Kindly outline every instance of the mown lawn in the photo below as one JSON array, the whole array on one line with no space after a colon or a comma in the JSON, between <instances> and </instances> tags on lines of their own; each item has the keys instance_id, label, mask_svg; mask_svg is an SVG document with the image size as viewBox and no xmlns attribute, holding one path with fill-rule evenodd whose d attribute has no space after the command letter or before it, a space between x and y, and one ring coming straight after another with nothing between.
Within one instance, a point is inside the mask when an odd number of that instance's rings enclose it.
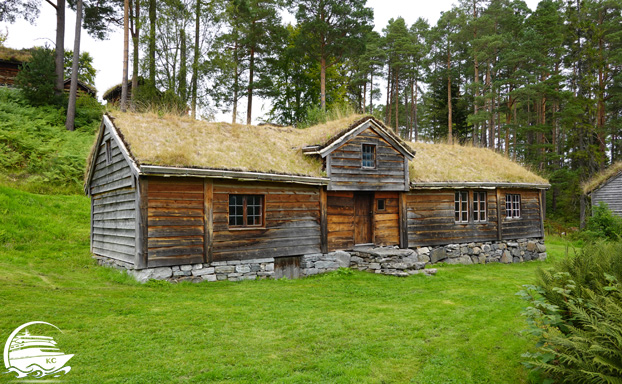
<instances>
[{"instance_id":1,"label":"mown lawn","mask_svg":"<svg viewBox=\"0 0 622 384\"><path fill-rule=\"evenodd\" d=\"M60 380L67 383L101 382L144 383L170 382L293 383L527 383L528 372L522 367L520 355L533 347L533 341L520 332L526 325L520 314L524 304L515 294L523 284L532 283L534 270L565 254L565 246L561 239L548 244L549 262L507 265L442 266L435 277L416 276L399 278L362 273L336 273L298 280L229 282L172 285L160 282L141 285L117 271L96 266L89 255L89 200L81 196L39 196L0 186L0 347L14 329L24 323L35 320L48 321L64 331L57 339L62 352L75 354L69 364L73 370ZM0 381L13 381L10 375L0 375Z\"/></svg>"}]
</instances>

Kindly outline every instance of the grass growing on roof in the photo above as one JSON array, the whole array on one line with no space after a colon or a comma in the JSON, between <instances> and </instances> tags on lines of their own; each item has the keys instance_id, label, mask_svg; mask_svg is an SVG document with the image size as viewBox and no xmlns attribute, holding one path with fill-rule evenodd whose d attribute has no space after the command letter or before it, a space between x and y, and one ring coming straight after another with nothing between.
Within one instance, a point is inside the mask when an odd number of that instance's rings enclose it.
<instances>
[{"instance_id":1,"label":"grass growing on roof","mask_svg":"<svg viewBox=\"0 0 622 384\"><path fill-rule=\"evenodd\" d=\"M172 115L159 116L151 113L138 114L113 112L114 124L121 132L132 153L141 164L218 169L312 176L322 176L321 162L317 158L303 155L301 151L302 147L312 144L321 144L348 127L361 116L355 115L305 129L298 129L290 127L252 126L224 123L209 123Z\"/></svg>"},{"instance_id":2,"label":"grass growing on roof","mask_svg":"<svg viewBox=\"0 0 622 384\"><path fill-rule=\"evenodd\" d=\"M146 383L256 383L260 382L367 383L391 382L434 383L526 383L528 373L521 364L523 351L532 351L533 341L519 332L527 327L520 314L525 304L515 293L534 280L534 270L550 262L503 265L441 266L436 277L414 276L403 279L360 272L349 274L336 273L298 280L229 282L174 285L162 282L138 284L119 271L96 266L89 254L89 199L83 196L40 196L0 186L0 299L0 339L4 341L17 326L32 320L48 321L64 331L56 340L63 352L75 354L70 363L73 370L61 379L65 383L104 382ZM559 239L548 245L549 259L564 257L564 243ZM8 374L1 379L12 380Z\"/></svg>"},{"instance_id":3,"label":"grass growing on roof","mask_svg":"<svg viewBox=\"0 0 622 384\"><path fill-rule=\"evenodd\" d=\"M595 189L599 187L612 177L622 172L622 160L613 164L609 167L601 172L595 175L590 179L581 185L583 192L586 194L591 192Z\"/></svg>"},{"instance_id":4,"label":"grass growing on roof","mask_svg":"<svg viewBox=\"0 0 622 384\"><path fill-rule=\"evenodd\" d=\"M32 59L32 55L29 49L15 49L7 47L0 46L0 60L12 61L19 62L23 62L28 61Z\"/></svg>"},{"instance_id":5,"label":"grass growing on roof","mask_svg":"<svg viewBox=\"0 0 622 384\"><path fill-rule=\"evenodd\" d=\"M545 179L533 173L523 166L489 149L470 146L443 144L433 144L418 142L409 142L410 147L416 151L415 159L410 162L410 178L412 182L505 182L528 183L549 183Z\"/></svg>"}]
</instances>

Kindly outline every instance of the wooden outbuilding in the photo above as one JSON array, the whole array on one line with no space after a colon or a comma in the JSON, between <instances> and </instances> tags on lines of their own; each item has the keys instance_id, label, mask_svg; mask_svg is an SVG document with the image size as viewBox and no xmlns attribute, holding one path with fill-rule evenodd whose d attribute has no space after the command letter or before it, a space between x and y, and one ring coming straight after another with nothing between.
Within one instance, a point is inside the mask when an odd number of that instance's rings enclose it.
<instances>
[{"instance_id":1,"label":"wooden outbuilding","mask_svg":"<svg viewBox=\"0 0 622 384\"><path fill-rule=\"evenodd\" d=\"M592 206L597 206L601 203L606 204L609 209L616 215L622 217L622 160L612 165L602 172L596 175L586 183L583 187L585 193L591 196Z\"/></svg>"},{"instance_id":2,"label":"wooden outbuilding","mask_svg":"<svg viewBox=\"0 0 622 384\"><path fill-rule=\"evenodd\" d=\"M19 50L6 47L0 47L0 86L13 86L15 82L15 79L21 67L25 62L29 61L32 57L29 49L23 49Z\"/></svg>"},{"instance_id":3,"label":"wooden outbuilding","mask_svg":"<svg viewBox=\"0 0 622 384\"><path fill-rule=\"evenodd\" d=\"M304 129L264 126L260 127L201 122L184 118L125 113L104 116L86 175L85 192L92 198L91 249L96 258L110 260L129 269L192 265L221 268L248 260L274 260L275 265L299 263L302 255L324 255L366 244L414 249L439 245L543 239L544 192L549 186L546 181L506 158L487 149L435 144L406 143L375 118L356 116Z\"/></svg>"},{"instance_id":4,"label":"wooden outbuilding","mask_svg":"<svg viewBox=\"0 0 622 384\"><path fill-rule=\"evenodd\" d=\"M80 97L86 95L96 98L97 90L90 85L78 79L77 84L77 97ZM64 91L69 94L70 91L71 83L71 79L64 79Z\"/></svg>"}]
</instances>

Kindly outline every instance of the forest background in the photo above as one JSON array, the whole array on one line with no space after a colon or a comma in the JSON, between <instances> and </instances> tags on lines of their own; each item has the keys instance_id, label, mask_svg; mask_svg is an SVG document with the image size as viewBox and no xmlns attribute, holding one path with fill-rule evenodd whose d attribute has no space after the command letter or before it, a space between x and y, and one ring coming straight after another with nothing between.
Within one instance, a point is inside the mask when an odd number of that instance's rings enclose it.
<instances>
[{"instance_id":1,"label":"forest background","mask_svg":"<svg viewBox=\"0 0 622 384\"><path fill-rule=\"evenodd\" d=\"M228 113L232 121L250 123L253 119L253 99L268 100L271 109L261 118L268 122L303 127L322 121L331 110L352 110L377 116L407 140L434 141L444 140L490 148L526 165L550 179L552 187L547 196L547 217L565 226L576 226L587 213L588 202L579 184L622 157L620 120L622 108L622 2L618 0L543 0L533 12L523 0L462 0L442 13L435 25L420 18L410 25L401 17L390 20L380 33L373 30L373 10L360 0L288 0L125 0L84 0L84 21L87 32L100 39L122 24L125 9L129 22L132 64L129 77L136 80L131 97L134 108L164 101L198 118L213 119L217 114ZM7 0L5 8L0 7L0 20L33 19L45 2L38 0ZM289 14L296 22L283 20ZM239 110L237 105L246 105L246 111Z\"/></svg>"}]
</instances>

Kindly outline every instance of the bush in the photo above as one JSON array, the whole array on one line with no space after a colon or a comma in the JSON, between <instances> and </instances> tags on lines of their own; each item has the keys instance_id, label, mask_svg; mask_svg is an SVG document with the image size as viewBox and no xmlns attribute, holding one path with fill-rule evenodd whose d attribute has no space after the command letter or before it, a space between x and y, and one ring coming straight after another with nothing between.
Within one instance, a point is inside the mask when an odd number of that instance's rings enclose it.
<instances>
[{"instance_id":1,"label":"bush","mask_svg":"<svg viewBox=\"0 0 622 384\"><path fill-rule=\"evenodd\" d=\"M531 304L524 312L529 324L529 332L537 337L537 352L522 355L530 360L524 364L537 371L544 372L557 381L565 383L619 383L622 373L622 243L599 243L586 246L577 256L563 258L552 270L538 270L536 284L527 286L519 294Z\"/></svg>"},{"instance_id":2,"label":"bush","mask_svg":"<svg viewBox=\"0 0 622 384\"><path fill-rule=\"evenodd\" d=\"M39 47L32 50L32 59L28 62L24 63L15 80L16 85L22 92L25 98L33 105L49 105L56 104L60 105L64 104L65 95L57 96L55 93L55 82L56 78L55 69L55 55L53 50L46 47L42 48Z\"/></svg>"},{"instance_id":3,"label":"bush","mask_svg":"<svg viewBox=\"0 0 622 384\"><path fill-rule=\"evenodd\" d=\"M587 219L585 229L578 235L583 239L589 241L593 241L601 239L616 241L620 240L622 235L622 218L614 215L610 209L609 211L607 204L600 202L598 206L593 206L593 215Z\"/></svg>"}]
</instances>

